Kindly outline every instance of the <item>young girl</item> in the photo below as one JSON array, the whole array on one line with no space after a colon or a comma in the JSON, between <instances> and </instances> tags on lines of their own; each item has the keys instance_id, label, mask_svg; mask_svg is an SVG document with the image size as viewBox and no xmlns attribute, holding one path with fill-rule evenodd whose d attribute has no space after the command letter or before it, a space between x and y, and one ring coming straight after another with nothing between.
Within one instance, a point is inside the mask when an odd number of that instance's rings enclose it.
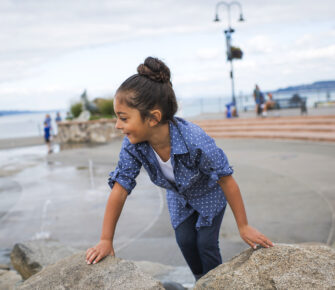
<instances>
[{"instance_id":1,"label":"young girl","mask_svg":"<svg viewBox=\"0 0 335 290\"><path fill-rule=\"evenodd\" d=\"M246 214L239 188L232 176L233 172L223 151L217 147L213 139L206 134L201 128L189 122L174 116L177 111L177 103L170 79L170 70L163 62L155 58L149 57L137 69L138 73L127 79L116 92L114 103L114 107L117 117L116 128L126 135L123 142L119 161L115 171L110 174L109 183L112 190L106 207L101 238L100 242L94 247L87 250L86 255L87 264L95 264L108 255L114 255L113 242L116 225L126 199L136 185L135 179L139 173L142 165L147 171L152 182L157 185L167 189L167 201L172 225L174 229L177 242L185 259L196 279L198 279L212 269L222 263L218 241L220 227L227 203L228 202L233 212L242 239L254 249L257 243L264 247L273 246L272 242L266 237L255 229L248 225Z\"/></svg>"}]
</instances>

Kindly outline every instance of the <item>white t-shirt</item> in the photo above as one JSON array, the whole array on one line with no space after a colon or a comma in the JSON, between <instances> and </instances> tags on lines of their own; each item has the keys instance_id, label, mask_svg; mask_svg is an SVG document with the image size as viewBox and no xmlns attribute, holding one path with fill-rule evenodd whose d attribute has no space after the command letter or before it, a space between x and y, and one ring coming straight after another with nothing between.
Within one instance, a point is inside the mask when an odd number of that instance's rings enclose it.
<instances>
[{"instance_id":1,"label":"white t-shirt","mask_svg":"<svg viewBox=\"0 0 335 290\"><path fill-rule=\"evenodd\" d=\"M172 165L171 162L171 158L165 162L163 161L153 148L152 148L155 154L161 169L163 174L169 181L174 182L175 182L175 178Z\"/></svg>"}]
</instances>

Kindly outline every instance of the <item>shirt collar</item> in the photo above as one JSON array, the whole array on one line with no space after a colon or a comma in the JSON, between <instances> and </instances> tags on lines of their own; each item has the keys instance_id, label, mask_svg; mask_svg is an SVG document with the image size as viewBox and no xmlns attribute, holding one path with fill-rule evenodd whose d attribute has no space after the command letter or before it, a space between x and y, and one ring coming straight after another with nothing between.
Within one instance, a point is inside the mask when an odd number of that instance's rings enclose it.
<instances>
[{"instance_id":1,"label":"shirt collar","mask_svg":"<svg viewBox=\"0 0 335 290\"><path fill-rule=\"evenodd\" d=\"M170 141L171 145L171 155L177 155L189 153L189 151L186 145L183 137L178 126L178 121L175 117L174 120L169 122ZM146 142L143 142L135 144L135 147L139 150L145 155L149 154L150 150L150 145Z\"/></svg>"},{"instance_id":2,"label":"shirt collar","mask_svg":"<svg viewBox=\"0 0 335 290\"><path fill-rule=\"evenodd\" d=\"M178 121L175 117L174 120L175 121L169 121L170 136L171 148L171 153L175 155L181 154L185 154L189 152L187 147L186 146L184 139L178 127Z\"/></svg>"}]
</instances>

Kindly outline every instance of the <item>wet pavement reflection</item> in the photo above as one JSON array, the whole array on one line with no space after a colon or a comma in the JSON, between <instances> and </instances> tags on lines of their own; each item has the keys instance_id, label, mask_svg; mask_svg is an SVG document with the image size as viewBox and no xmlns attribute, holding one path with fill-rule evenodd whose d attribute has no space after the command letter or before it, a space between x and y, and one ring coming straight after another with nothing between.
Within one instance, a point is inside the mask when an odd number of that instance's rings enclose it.
<instances>
[{"instance_id":1,"label":"wet pavement reflection","mask_svg":"<svg viewBox=\"0 0 335 290\"><path fill-rule=\"evenodd\" d=\"M12 248L15 243L29 240L50 238L58 240L64 244L84 249L98 242L101 232L101 227L105 206L110 190L107 182L108 174L115 167L104 164L97 164L91 159L82 160L79 165L74 162L72 166L56 160L49 160L43 151L44 146L36 146L30 148L6 150L11 152L0 152L2 172L0 179L0 263L8 261L8 250ZM162 194L153 191L147 187L150 183L146 174L140 174L139 179L141 184L128 199L123 214L127 219L121 217L115 242L115 248L136 236L152 222L159 213L157 210L162 202ZM148 204L152 210L143 210L139 196L148 198Z\"/></svg>"}]
</instances>

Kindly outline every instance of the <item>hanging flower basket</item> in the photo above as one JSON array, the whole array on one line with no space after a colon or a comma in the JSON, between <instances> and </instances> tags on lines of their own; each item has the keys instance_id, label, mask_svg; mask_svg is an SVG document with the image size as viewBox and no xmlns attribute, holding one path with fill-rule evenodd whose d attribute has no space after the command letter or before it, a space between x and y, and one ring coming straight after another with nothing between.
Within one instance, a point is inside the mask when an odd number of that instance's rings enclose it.
<instances>
[{"instance_id":1,"label":"hanging flower basket","mask_svg":"<svg viewBox=\"0 0 335 290\"><path fill-rule=\"evenodd\" d=\"M231 59L242 59L243 55L243 54L242 50L238 47L231 46Z\"/></svg>"}]
</instances>

